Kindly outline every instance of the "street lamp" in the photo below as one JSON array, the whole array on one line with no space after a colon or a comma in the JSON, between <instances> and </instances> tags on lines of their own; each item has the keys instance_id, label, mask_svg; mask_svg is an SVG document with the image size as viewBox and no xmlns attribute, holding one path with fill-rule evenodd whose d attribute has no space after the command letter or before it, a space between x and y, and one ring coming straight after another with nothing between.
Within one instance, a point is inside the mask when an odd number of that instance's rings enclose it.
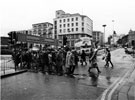
<instances>
[{"instance_id":1,"label":"street lamp","mask_svg":"<svg viewBox=\"0 0 135 100\"><path fill-rule=\"evenodd\" d=\"M103 24L105 25L101 25L104 27L104 36L103 34L104 40L104 44L105 42L105 27L108 25Z\"/></svg>"}]
</instances>

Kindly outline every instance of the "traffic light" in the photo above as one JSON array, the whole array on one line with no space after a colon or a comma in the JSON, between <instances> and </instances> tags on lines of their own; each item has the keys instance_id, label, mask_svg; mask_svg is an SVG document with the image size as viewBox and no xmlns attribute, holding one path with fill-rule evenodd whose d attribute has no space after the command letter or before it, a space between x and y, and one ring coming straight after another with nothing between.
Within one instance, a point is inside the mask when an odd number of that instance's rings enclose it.
<instances>
[{"instance_id":1,"label":"traffic light","mask_svg":"<svg viewBox=\"0 0 135 100\"><path fill-rule=\"evenodd\" d=\"M11 46L13 43L13 33L11 32L8 33L9 37L8 42Z\"/></svg>"},{"instance_id":2,"label":"traffic light","mask_svg":"<svg viewBox=\"0 0 135 100\"><path fill-rule=\"evenodd\" d=\"M63 45L66 45L67 43L67 37L65 36L63 36Z\"/></svg>"},{"instance_id":3,"label":"traffic light","mask_svg":"<svg viewBox=\"0 0 135 100\"><path fill-rule=\"evenodd\" d=\"M17 33L14 31L8 33L9 37L9 38L8 42L10 46L14 46L18 40Z\"/></svg>"},{"instance_id":4,"label":"traffic light","mask_svg":"<svg viewBox=\"0 0 135 100\"><path fill-rule=\"evenodd\" d=\"M16 32L12 32L13 34L13 39L16 43L18 41L18 37Z\"/></svg>"}]
</instances>

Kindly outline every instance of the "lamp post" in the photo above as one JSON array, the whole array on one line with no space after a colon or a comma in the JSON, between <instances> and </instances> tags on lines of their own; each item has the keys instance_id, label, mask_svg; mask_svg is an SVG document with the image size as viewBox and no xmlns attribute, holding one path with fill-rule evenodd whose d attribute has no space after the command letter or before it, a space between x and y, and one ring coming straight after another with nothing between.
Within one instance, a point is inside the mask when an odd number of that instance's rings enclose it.
<instances>
[{"instance_id":1,"label":"lamp post","mask_svg":"<svg viewBox=\"0 0 135 100\"><path fill-rule=\"evenodd\" d=\"M103 24L105 25L101 25L104 27L104 34L103 36L104 40L104 44L105 42L105 27L108 25Z\"/></svg>"},{"instance_id":2,"label":"lamp post","mask_svg":"<svg viewBox=\"0 0 135 100\"><path fill-rule=\"evenodd\" d=\"M112 20L113 26L113 34L114 32L114 20Z\"/></svg>"}]
</instances>

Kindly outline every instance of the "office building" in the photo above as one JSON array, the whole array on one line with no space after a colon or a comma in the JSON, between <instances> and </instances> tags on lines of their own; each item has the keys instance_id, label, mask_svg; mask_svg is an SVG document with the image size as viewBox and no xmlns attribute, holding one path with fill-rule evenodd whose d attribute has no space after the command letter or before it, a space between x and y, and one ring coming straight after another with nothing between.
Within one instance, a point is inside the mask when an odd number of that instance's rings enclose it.
<instances>
[{"instance_id":1,"label":"office building","mask_svg":"<svg viewBox=\"0 0 135 100\"><path fill-rule=\"evenodd\" d=\"M74 45L76 40L82 37L92 37L93 25L93 21L88 17L84 15L80 15L79 13L72 14L66 13L62 10L58 10L57 12L56 10L56 18L54 18L54 37L55 39L59 39L59 45L60 45L64 44L61 42L63 42L62 40L64 36L66 36L68 41L67 45L71 46L72 48Z\"/></svg>"}]
</instances>

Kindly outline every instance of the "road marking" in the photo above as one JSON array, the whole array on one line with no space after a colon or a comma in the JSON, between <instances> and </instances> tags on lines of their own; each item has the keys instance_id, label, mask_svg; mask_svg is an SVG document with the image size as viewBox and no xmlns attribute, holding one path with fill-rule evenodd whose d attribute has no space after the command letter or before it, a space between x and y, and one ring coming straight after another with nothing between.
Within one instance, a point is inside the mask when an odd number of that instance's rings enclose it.
<instances>
[{"instance_id":1,"label":"road marking","mask_svg":"<svg viewBox=\"0 0 135 100\"><path fill-rule=\"evenodd\" d=\"M130 69L121 79L110 92L108 95L108 99L106 100L111 100L112 95L117 88L124 80L131 72L131 75L134 70L134 66L131 71Z\"/></svg>"},{"instance_id":2,"label":"road marking","mask_svg":"<svg viewBox=\"0 0 135 100\"><path fill-rule=\"evenodd\" d=\"M115 81L112 85L108 86L110 87L108 88L104 91L102 95L101 100L105 100L105 98L109 90L120 80L120 77L116 80Z\"/></svg>"},{"instance_id":3,"label":"road marking","mask_svg":"<svg viewBox=\"0 0 135 100\"><path fill-rule=\"evenodd\" d=\"M129 73L130 74L131 72L130 71L134 71L132 70L133 68L129 69L129 71L126 72L126 74L122 78L120 77L108 88L103 93L101 98L101 100L106 100L107 94L109 92L108 99L107 100L111 100L111 97L113 93L120 84L120 83L122 83L126 76L127 77ZM111 92L109 92L111 90ZM113 88L113 87L115 87ZM112 89L112 90L111 89Z\"/></svg>"}]
</instances>

